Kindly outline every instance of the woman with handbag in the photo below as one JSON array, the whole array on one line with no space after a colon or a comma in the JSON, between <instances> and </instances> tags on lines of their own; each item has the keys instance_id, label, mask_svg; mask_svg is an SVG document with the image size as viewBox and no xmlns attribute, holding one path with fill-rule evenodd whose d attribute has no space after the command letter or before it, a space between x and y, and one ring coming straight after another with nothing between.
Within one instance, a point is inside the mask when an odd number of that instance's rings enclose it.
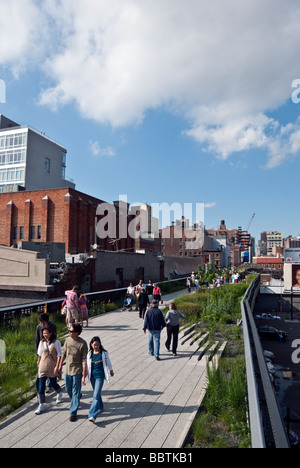
<instances>
[{"instance_id":1,"label":"woman with handbag","mask_svg":"<svg viewBox=\"0 0 300 468\"><path fill-rule=\"evenodd\" d=\"M153 299L158 301L158 303L163 303L162 297L161 290L157 283L155 283L153 291Z\"/></svg>"},{"instance_id":2,"label":"woman with handbag","mask_svg":"<svg viewBox=\"0 0 300 468\"><path fill-rule=\"evenodd\" d=\"M56 334L52 329L45 327L42 331L42 336L37 353L38 357L38 371L37 388L39 405L34 414L40 414L45 411L45 389L46 381L49 377L51 387L56 391L57 395L56 404L61 403L62 399L62 393L61 388L57 382L57 377L61 378L59 370L61 366L62 354L62 349L60 341L56 339Z\"/></svg>"}]
</instances>

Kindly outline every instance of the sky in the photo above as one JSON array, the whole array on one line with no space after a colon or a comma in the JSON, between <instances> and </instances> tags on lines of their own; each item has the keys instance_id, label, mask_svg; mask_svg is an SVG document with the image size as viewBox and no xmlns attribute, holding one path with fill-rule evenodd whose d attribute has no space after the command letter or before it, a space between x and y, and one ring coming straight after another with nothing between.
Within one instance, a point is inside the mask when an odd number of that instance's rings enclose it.
<instances>
[{"instance_id":1,"label":"sky","mask_svg":"<svg viewBox=\"0 0 300 468\"><path fill-rule=\"evenodd\" d=\"M67 176L75 180L77 190L110 202L125 194L129 203L187 203L194 207L198 204L205 204L204 221L207 228L216 228L224 218L228 229L247 228L253 215L250 232L258 240L262 231L281 231L284 236L300 234L300 213L298 201L300 160L300 0L143 0L0 0L0 113L22 125L29 125L57 141L67 149Z\"/></svg>"}]
</instances>

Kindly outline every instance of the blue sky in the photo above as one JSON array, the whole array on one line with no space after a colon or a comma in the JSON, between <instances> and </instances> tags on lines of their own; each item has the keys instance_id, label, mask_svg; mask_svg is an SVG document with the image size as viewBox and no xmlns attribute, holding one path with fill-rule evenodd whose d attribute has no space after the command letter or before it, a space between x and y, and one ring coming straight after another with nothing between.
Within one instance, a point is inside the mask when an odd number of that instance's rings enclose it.
<instances>
[{"instance_id":1,"label":"blue sky","mask_svg":"<svg viewBox=\"0 0 300 468\"><path fill-rule=\"evenodd\" d=\"M300 167L300 105L291 101L293 80L300 79L300 19L299 0L246 0L239 2L232 0L156 0L141 2L137 0L9 0L0 0L0 78L6 85L5 103L0 101L0 112L20 124L28 124L58 141L67 149L67 176L73 178L78 190L111 202L126 193L129 202L165 203L205 203L205 226L216 228L224 218L228 228L247 227L253 213L256 213L250 231L257 239L263 230L279 230L286 236L300 234L298 195Z\"/></svg>"}]
</instances>

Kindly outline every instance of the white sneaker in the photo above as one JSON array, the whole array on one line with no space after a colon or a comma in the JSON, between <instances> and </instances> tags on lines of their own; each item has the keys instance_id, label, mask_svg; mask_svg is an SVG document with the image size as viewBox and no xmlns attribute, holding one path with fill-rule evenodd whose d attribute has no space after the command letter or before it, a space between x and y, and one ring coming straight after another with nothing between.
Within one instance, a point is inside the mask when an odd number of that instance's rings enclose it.
<instances>
[{"instance_id":1,"label":"white sneaker","mask_svg":"<svg viewBox=\"0 0 300 468\"><path fill-rule=\"evenodd\" d=\"M44 412L45 410L45 406L44 404L40 404L35 412L35 414L39 415L40 414Z\"/></svg>"},{"instance_id":2,"label":"white sneaker","mask_svg":"<svg viewBox=\"0 0 300 468\"><path fill-rule=\"evenodd\" d=\"M89 419L90 422L95 423L96 422L95 418L91 417Z\"/></svg>"},{"instance_id":3,"label":"white sneaker","mask_svg":"<svg viewBox=\"0 0 300 468\"><path fill-rule=\"evenodd\" d=\"M57 404L63 403L62 402L62 398L63 400L62 396L62 392L61 392L57 394L56 403Z\"/></svg>"}]
</instances>

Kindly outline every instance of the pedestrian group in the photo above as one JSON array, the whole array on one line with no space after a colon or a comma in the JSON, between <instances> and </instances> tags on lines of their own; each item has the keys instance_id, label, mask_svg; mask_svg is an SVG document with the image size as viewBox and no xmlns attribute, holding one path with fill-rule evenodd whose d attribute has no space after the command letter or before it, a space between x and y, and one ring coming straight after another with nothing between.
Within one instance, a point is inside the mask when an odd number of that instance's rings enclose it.
<instances>
[{"instance_id":1,"label":"pedestrian group","mask_svg":"<svg viewBox=\"0 0 300 468\"><path fill-rule=\"evenodd\" d=\"M86 297L80 293L78 287L74 286L71 290L65 291L66 299L62 305L62 313L66 315L66 322L69 329L69 335L63 346L57 338L57 332L56 325L50 321L47 313L40 314L40 322L36 330L36 351L38 359L38 373L36 383L36 387L38 398L38 407L35 412L38 416L45 411L45 394L47 390L52 388L57 394L56 401L57 405L62 402L62 389L56 380L62 376L62 367L65 361L65 385L66 391L71 400L70 407L70 422L76 421L78 409L80 404L82 386L88 376L93 389L93 398L88 415L89 422L95 423L98 415L103 411L103 403L101 393L105 379L109 384L110 379L114 374L109 354L102 344L98 335L92 338L89 348L85 340L80 337L84 318L88 324L88 314ZM175 303L171 303L165 319L158 305L163 302L160 288L150 280L148 285L144 286L141 280L135 288L130 285L126 293L127 298L135 299L136 307L139 311L139 317L144 319L143 329L144 333L148 330L148 342L149 354L155 356L156 360L160 361L160 341L162 328L167 327L167 339L164 346L176 356L178 343L179 321L186 318L176 307ZM77 323L80 315L81 324Z\"/></svg>"}]
</instances>

